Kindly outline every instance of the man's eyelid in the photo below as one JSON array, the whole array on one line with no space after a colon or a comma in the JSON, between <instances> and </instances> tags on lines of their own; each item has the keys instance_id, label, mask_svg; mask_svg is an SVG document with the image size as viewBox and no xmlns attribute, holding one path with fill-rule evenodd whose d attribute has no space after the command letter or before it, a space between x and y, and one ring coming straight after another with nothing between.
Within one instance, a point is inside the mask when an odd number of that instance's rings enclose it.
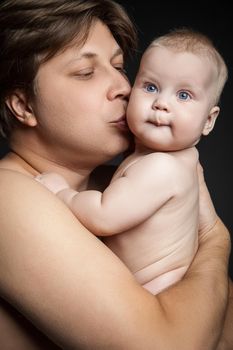
<instances>
[{"instance_id":1,"label":"man's eyelid","mask_svg":"<svg viewBox=\"0 0 233 350\"><path fill-rule=\"evenodd\" d=\"M124 72L126 72L126 67L125 69L124 63L116 63L112 66L115 66L113 67Z\"/></svg>"},{"instance_id":2,"label":"man's eyelid","mask_svg":"<svg viewBox=\"0 0 233 350\"><path fill-rule=\"evenodd\" d=\"M92 68L82 68L84 69L79 69L73 70L70 74L70 76L83 78L86 77L86 78L89 77L93 76L94 72L94 69Z\"/></svg>"},{"instance_id":3,"label":"man's eyelid","mask_svg":"<svg viewBox=\"0 0 233 350\"><path fill-rule=\"evenodd\" d=\"M124 59L124 55L121 49L117 49L115 54L113 55L111 59L111 62L114 66L116 63L120 63L124 65L125 61Z\"/></svg>"},{"instance_id":4,"label":"man's eyelid","mask_svg":"<svg viewBox=\"0 0 233 350\"><path fill-rule=\"evenodd\" d=\"M87 73L92 72L95 70L93 66L91 64L90 66L88 65L84 66L77 67L79 66L76 67L73 67L71 71L76 74L83 74Z\"/></svg>"},{"instance_id":5,"label":"man's eyelid","mask_svg":"<svg viewBox=\"0 0 233 350\"><path fill-rule=\"evenodd\" d=\"M119 55L115 57L111 60L111 64L115 66L116 65L120 65L124 66L125 62L123 56L124 55Z\"/></svg>"}]
</instances>

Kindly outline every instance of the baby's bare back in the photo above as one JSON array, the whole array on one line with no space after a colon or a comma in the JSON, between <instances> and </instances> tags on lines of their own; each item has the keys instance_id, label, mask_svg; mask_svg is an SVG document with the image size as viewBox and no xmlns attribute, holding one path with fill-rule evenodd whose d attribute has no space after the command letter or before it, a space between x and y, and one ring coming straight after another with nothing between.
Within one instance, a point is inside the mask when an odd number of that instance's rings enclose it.
<instances>
[{"instance_id":1,"label":"baby's bare back","mask_svg":"<svg viewBox=\"0 0 233 350\"><path fill-rule=\"evenodd\" d=\"M198 190L198 180L196 168L198 159L196 148L172 153L175 169L170 175L173 177L167 186L173 186L173 193L167 201L161 204L159 208L142 223L124 233L105 238L105 242L125 263L136 277L140 284L155 294L181 279L192 261L197 250L198 242L198 209L199 205ZM144 171L153 171L155 175L151 190L155 190L154 195L158 195L158 191L165 191L160 186L160 179L158 175L156 178L156 169L152 166ZM134 158L125 164L125 168L129 169L131 163L134 164L137 160ZM121 169L113 179L113 181L118 177L124 175L124 170L122 166ZM159 162L155 162L157 168ZM140 178L137 185L140 186ZM151 156L156 157L156 153ZM161 166L163 166L162 159L161 160ZM137 161L141 162L141 158ZM168 171L172 171L172 167Z\"/></svg>"}]
</instances>

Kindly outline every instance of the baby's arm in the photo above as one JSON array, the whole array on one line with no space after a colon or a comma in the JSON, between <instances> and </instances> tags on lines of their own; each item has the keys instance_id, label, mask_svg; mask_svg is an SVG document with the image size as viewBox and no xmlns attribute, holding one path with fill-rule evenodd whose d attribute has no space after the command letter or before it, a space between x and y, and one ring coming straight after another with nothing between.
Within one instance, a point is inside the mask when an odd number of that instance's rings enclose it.
<instances>
[{"instance_id":1,"label":"baby's arm","mask_svg":"<svg viewBox=\"0 0 233 350\"><path fill-rule=\"evenodd\" d=\"M74 211L73 206L73 200L72 202L73 197L79 194L79 192L72 189L67 182L64 177L59 174L55 173L44 173L35 177L35 179L46 187L52 192L58 196L72 211Z\"/></svg>"},{"instance_id":2,"label":"baby's arm","mask_svg":"<svg viewBox=\"0 0 233 350\"><path fill-rule=\"evenodd\" d=\"M58 197L64 201L83 224L96 235L106 236L123 232L143 222L165 203L174 195L174 189L177 185L175 180L177 169L177 162L173 160L173 157L163 155L157 156L152 154L135 163L126 170L123 176L117 179L110 184L103 193L93 190L77 192L69 188L69 185L59 175L49 174L41 175L38 180L55 193Z\"/></svg>"}]
</instances>

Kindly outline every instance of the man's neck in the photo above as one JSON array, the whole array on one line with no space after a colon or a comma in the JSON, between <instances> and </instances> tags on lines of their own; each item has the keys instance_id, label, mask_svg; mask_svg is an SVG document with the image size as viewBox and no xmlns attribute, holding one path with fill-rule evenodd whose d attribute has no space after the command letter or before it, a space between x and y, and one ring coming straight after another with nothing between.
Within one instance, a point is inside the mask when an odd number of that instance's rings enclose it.
<instances>
[{"instance_id":1,"label":"man's neck","mask_svg":"<svg viewBox=\"0 0 233 350\"><path fill-rule=\"evenodd\" d=\"M28 148L11 146L11 150L0 163L0 167L4 168L8 168L23 173L28 176L33 177L39 174L46 172L54 172L59 174L65 177L65 178L72 188L79 190L86 189L90 173L92 169L81 169L77 170L66 164L59 163L56 159L50 159L47 157L41 156L39 153Z\"/></svg>"}]
</instances>

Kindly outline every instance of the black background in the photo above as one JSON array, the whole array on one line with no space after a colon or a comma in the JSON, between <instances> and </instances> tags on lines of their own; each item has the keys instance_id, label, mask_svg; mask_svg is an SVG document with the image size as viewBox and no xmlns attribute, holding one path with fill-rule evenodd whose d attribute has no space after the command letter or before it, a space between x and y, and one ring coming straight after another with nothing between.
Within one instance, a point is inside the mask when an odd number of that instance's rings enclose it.
<instances>
[{"instance_id":1,"label":"black background","mask_svg":"<svg viewBox=\"0 0 233 350\"><path fill-rule=\"evenodd\" d=\"M232 162L233 142L232 134L233 130L232 122L233 118L233 51L232 47L233 23L233 13L229 6L220 1L215 5L210 1L208 5L203 1L201 5L195 2L187 2L177 1L172 3L159 1L147 1L143 0L137 4L133 1L118 1L125 7L137 26L139 37L139 53L137 59L128 68L130 78L134 79L140 56L142 52L154 37L163 34L176 27L187 26L200 31L204 33L210 37L224 58L229 70L229 77L222 96L220 105L221 111L214 128L211 134L201 140L198 146L201 162L204 168L206 180L216 209L219 215L232 234L233 230L233 192L232 188L233 174ZM233 253L230 260L230 274L233 279Z\"/></svg>"},{"instance_id":2,"label":"black background","mask_svg":"<svg viewBox=\"0 0 233 350\"><path fill-rule=\"evenodd\" d=\"M128 72L131 79L133 81L141 53L154 37L162 34L173 28L183 26L187 26L201 31L209 36L224 57L229 70L229 78L224 90L221 101L221 111L216 123L215 128L209 136L201 140L198 146L200 153L200 159L205 171L205 176L214 204L219 215L230 231L233 232L233 211L232 213L233 199L232 180L233 178L232 159L233 137L232 139L233 99L233 55L232 44L233 22L232 12L227 5L222 2L215 5L212 2L208 5L203 2L199 4L195 2L187 2L177 1L172 3L159 1L144 1L137 4L133 1L119 1L126 9L137 25L139 36L139 54L130 65L128 68ZM4 154L6 150L6 146L3 140L0 139L0 156ZM233 276L233 253L230 260L230 272L232 278Z\"/></svg>"}]
</instances>

